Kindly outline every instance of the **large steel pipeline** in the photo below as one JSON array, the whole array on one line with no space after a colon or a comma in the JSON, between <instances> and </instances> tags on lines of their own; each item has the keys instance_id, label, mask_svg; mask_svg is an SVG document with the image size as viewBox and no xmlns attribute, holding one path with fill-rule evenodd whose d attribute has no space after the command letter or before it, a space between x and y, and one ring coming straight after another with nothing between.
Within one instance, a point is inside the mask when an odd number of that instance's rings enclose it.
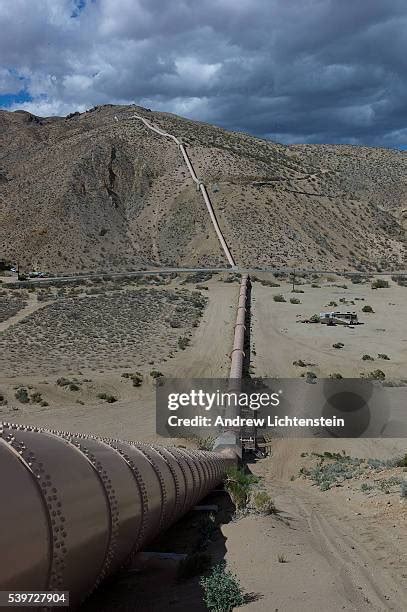
<instances>
[{"instance_id":1,"label":"large steel pipeline","mask_svg":"<svg viewBox=\"0 0 407 612\"><path fill-rule=\"evenodd\" d=\"M231 357L230 377L232 385L234 381L240 381L243 373L244 348L245 328L246 308L248 284L250 282L248 274L242 276L240 288L234 335L233 347Z\"/></svg>"},{"instance_id":2,"label":"large steel pipeline","mask_svg":"<svg viewBox=\"0 0 407 612\"><path fill-rule=\"evenodd\" d=\"M198 179L195 172L184 145L178 138L154 126L142 116L135 114L134 118L139 119L151 130L162 136L172 139L178 146L189 171L192 179L200 190L204 199L209 215L218 238L226 257L231 267L235 268L236 264L220 228L211 202L204 183Z\"/></svg>"},{"instance_id":3,"label":"large steel pipeline","mask_svg":"<svg viewBox=\"0 0 407 612\"><path fill-rule=\"evenodd\" d=\"M168 527L222 481L227 467L236 461L234 455L153 445L4 423L0 427L0 475L3 498L0 505L0 591L45 590L70 591L71 607L75 607L107 577L111 575L162 531Z\"/></svg>"},{"instance_id":4,"label":"large steel pipeline","mask_svg":"<svg viewBox=\"0 0 407 612\"><path fill-rule=\"evenodd\" d=\"M236 318L229 376L229 380L228 391L239 393L241 390L243 371L245 330L246 313L248 290L250 279L246 273L241 279ZM215 441L214 450L229 450L232 456L235 454L241 459L242 458L241 427L226 427ZM225 417L235 418L240 412L239 407L232 402L229 405Z\"/></svg>"}]
</instances>

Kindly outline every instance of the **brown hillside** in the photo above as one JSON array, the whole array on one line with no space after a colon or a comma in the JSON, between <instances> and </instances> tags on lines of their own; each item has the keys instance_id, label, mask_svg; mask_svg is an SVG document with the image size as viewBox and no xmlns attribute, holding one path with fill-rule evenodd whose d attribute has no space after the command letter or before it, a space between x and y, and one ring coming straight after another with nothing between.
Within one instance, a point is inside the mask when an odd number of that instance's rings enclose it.
<instances>
[{"instance_id":1,"label":"brown hillside","mask_svg":"<svg viewBox=\"0 0 407 612\"><path fill-rule=\"evenodd\" d=\"M11 260L27 270L35 269L52 272L84 272L90 270L132 270L153 265L222 265L226 263L201 196L194 185L175 144L147 129L140 121L131 119L134 110L155 125L183 139L198 175L205 182L223 233L237 264L252 267L295 265L311 268L394 270L405 268L405 231L407 227L407 154L393 150L348 146L308 145L285 146L163 113L156 113L137 107L105 106L64 118L39 118L22 111L11 113L0 110L0 257Z\"/></svg>"}]
</instances>

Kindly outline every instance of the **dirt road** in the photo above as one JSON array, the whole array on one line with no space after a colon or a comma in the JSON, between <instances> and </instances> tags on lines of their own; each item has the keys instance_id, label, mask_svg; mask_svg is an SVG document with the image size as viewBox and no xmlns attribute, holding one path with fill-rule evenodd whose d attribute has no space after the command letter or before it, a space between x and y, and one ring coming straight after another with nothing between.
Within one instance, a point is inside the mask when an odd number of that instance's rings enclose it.
<instances>
[{"instance_id":1,"label":"dirt road","mask_svg":"<svg viewBox=\"0 0 407 612\"><path fill-rule=\"evenodd\" d=\"M278 442L273 448L273 456L251 466L253 472L264 478L264 483L280 513L273 517L248 517L224 526L222 531L227 539L227 561L239 577L246 592L254 594L252 602L241 609L247 610L293 612L323 610L327 612L373 610L379 612L390 610L401 612L407 607L407 507L397 498L382 497L369 499L344 486L324 492L297 477L301 463L300 448L304 450L304 442L291 440ZM378 449L377 441L370 441L357 449L354 441L344 440L337 443L361 456L390 456L398 445L395 441L387 441L387 445ZM319 441L320 450L328 445L323 441Z\"/></svg>"}]
</instances>

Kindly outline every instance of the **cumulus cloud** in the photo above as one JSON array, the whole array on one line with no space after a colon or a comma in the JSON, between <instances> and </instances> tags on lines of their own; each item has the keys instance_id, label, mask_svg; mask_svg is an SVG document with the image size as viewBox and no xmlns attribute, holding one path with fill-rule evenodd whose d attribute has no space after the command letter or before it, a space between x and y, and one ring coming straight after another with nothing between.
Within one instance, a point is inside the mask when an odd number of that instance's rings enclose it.
<instances>
[{"instance_id":1,"label":"cumulus cloud","mask_svg":"<svg viewBox=\"0 0 407 612\"><path fill-rule=\"evenodd\" d=\"M136 103L271 138L284 142L347 142L391 146L407 144L407 83L405 77L407 66L407 6L404 0L342 0L199 0L36 0L0 0L0 94L16 94L24 88L32 100L22 103L6 102L12 108L23 108L39 114L62 114L104 103Z\"/></svg>"}]
</instances>

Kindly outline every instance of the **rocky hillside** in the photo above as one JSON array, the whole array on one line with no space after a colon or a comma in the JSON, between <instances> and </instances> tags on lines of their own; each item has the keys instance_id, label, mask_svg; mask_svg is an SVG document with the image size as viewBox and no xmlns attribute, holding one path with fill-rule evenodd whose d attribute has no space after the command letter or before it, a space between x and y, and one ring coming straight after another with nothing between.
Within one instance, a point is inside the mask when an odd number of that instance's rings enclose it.
<instances>
[{"instance_id":1,"label":"rocky hillside","mask_svg":"<svg viewBox=\"0 0 407 612\"><path fill-rule=\"evenodd\" d=\"M132 119L134 107L104 106L63 118L40 118L21 111L11 113L0 110L0 257L20 264L21 268L55 272L82 272L93 270L132 270L153 265L226 265L200 193L196 190L175 144L147 129L140 121ZM238 264L251 267L298 265L311 268L392 270L405 268L405 241L407 225L407 153L390 150L348 146L308 145L285 146L163 113L156 113L137 107L136 111L154 124L183 139L198 175L206 184L225 237Z\"/></svg>"}]
</instances>

